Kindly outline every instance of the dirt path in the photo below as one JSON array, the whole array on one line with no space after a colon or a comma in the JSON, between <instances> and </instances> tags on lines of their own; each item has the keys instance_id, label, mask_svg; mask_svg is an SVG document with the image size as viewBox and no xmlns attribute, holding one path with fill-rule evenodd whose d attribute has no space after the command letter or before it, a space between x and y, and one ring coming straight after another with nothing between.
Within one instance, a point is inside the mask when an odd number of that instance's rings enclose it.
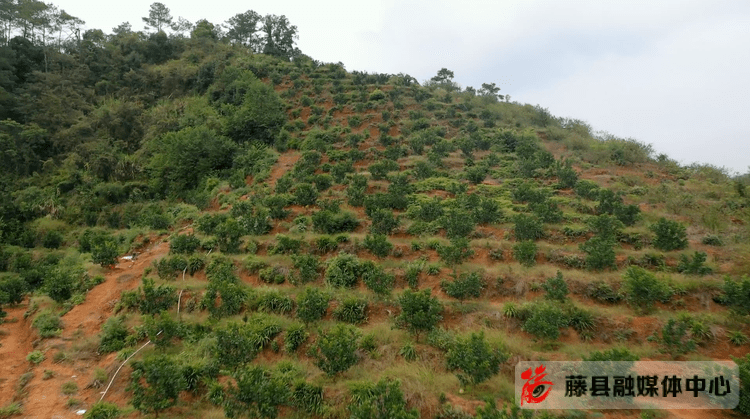
<instances>
[{"instance_id":1,"label":"dirt path","mask_svg":"<svg viewBox=\"0 0 750 419\"><path fill-rule=\"evenodd\" d=\"M5 322L0 327L1 334L0 341L0 358L3 362L0 362L0 407L6 406L16 400L16 387L19 377L30 368L29 362L25 359L28 353L32 351L32 335L29 322L22 317L27 308L27 304L25 303L16 307L4 309L8 312Z\"/></svg>"},{"instance_id":2,"label":"dirt path","mask_svg":"<svg viewBox=\"0 0 750 419\"><path fill-rule=\"evenodd\" d=\"M267 180L268 185L272 188L274 187L278 179L283 176L286 172L290 170L299 159L301 155L296 151L289 151L281 154L278 159L276 163L272 168L268 179Z\"/></svg>"},{"instance_id":3,"label":"dirt path","mask_svg":"<svg viewBox=\"0 0 750 419\"><path fill-rule=\"evenodd\" d=\"M64 327L62 334L59 338L47 339L34 344L36 333L31 327L31 322L23 319L23 315L29 303L8 310L8 321L0 327L4 332L0 342L0 360L0 408L16 400L22 403L22 414L28 418L72 418L79 417L75 412L80 409L87 409L101 397L102 388L95 380L95 371L100 368L106 371L110 377L120 363L113 353L103 357L97 355L98 335L105 320L112 315L112 311L122 291L136 288L145 269L150 266L153 260L168 254L169 244L158 239L134 260L119 259L119 263L106 273L104 282L87 293L85 302L75 307L61 317ZM119 375L106 400L124 406L126 398L124 390L127 374L125 369ZM45 353L45 360L36 366L26 361L27 354L35 349ZM34 375L20 392L16 391L20 377L29 371ZM64 394L62 388L65 383L75 383L77 388L70 394ZM57 353L65 353L65 359L60 362L54 362Z\"/></svg>"}]
</instances>

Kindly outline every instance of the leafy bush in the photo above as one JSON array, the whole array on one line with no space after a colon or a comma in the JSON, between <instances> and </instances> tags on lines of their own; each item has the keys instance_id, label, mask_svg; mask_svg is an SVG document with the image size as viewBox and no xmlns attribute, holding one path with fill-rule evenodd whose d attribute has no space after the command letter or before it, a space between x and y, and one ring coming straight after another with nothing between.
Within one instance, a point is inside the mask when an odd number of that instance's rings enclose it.
<instances>
[{"instance_id":1,"label":"leafy bush","mask_svg":"<svg viewBox=\"0 0 750 419\"><path fill-rule=\"evenodd\" d=\"M736 281L726 277L724 282L723 289L724 294L721 298L722 302L737 312L744 314L750 313L750 277L744 275L741 279Z\"/></svg>"},{"instance_id":2,"label":"leafy bush","mask_svg":"<svg viewBox=\"0 0 750 419\"><path fill-rule=\"evenodd\" d=\"M342 253L328 261L328 266L325 275L325 279L328 284L338 287L354 287L358 281L360 273L360 263L358 258L354 255Z\"/></svg>"},{"instance_id":3,"label":"leafy bush","mask_svg":"<svg viewBox=\"0 0 750 419\"><path fill-rule=\"evenodd\" d=\"M441 226L445 229L446 235L450 240L468 237L474 231L475 225L474 218L465 210L457 208L449 208L441 218L440 221Z\"/></svg>"},{"instance_id":4,"label":"leafy bush","mask_svg":"<svg viewBox=\"0 0 750 419\"><path fill-rule=\"evenodd\" d=\"M660 280L652 273L640 267L629 267L624 274L624 282L623 287L625 291L628 303L644 313L649 312L657 301L666 301L671 297L673 292L667 284Z\"/></svg>"},{"instance_id":5,"label":"leafy bush","mask_svg":"<svg viewBox=\"0 0 750 419\"><path fill-rule=\"evenodd\" d=\"M685 248L688 244L686 230L684 226L677 222L661 218L657 223L650 226L649 229L657 235L653 242L653 246L658 249L665 251L678 250Z\"/></svg>"},{"instance_id":6,"label":"leafy bush","mask_svg":"<svg viewBox=\"0 0 750 419\"><path fill-rule=\"evenodd\" d=\"M543 340L554 340L558 339L560 332L560 328L568 326L568 319L564 311L556 305L544 302L536 304L529 308L529 314L522 327L523 330Z\"/></svg>"},{"instance_id":7,"label":"leafy bush","mask_svg":"<svg viewBox=\"0 0 750 419\"><path fill-rule=\"evenodd\" d=\"M695 350L696 345L694 340L687 337L687 333L690 325L686 322L673 319L669 319L662 329L660 342L664 351L670 354L673 359L682 354Z\"/></svg>"},{"instance_id":8,"label":"leafy bush","mask_svg":"<svg viewBox=\"0 0 750 419\"><path fill-rule=\"evenodd\" d=\"M354 213L346 211L335 212L328 210L323 210L315 213L312 217L313 226L316 231L327 234L333 234L347 232L355 230L359 225L359 221Z\"/></svg>"},{"instance_id":9,"label":"leafy bush","mask_svg":"<svg viewBox=\"0 0 750 419\"><path fill-rule=\"evenodd\" d=\"M276 245L269 249L269 255L278 254L294 254L298 253L302 245L302 239L294 239L282 234L276 234Z\"/></svg>"},{"instance_id":10,"label":"leafy bush","mask_svg":"<svg viewBox=\"0 0 750 419\"><path fill-rule=\"evenodd\" d=\"M266 283L273 284L282 284L286 279L285 269L279 266L275 266L271 267L268 267L259 271L259 279Z\"/></svg>"},{"instance_id":11,"label":"leafy bush","mask_svg":"<svg viewBox=\"0 0 750 419\"><path fill-rule=\"evenodd\" d=\"M105 239L95 241L92 245L92 262L100 265L103 267L107 267L116 264L119 251L117 244L114 239L110 237L103 238Z\"/></svg>"},{"instance_id":12,"label":"leafy bush","mask_svg":"<svg viewBox=\"0 0 750 419\"><path fill-rule=\"evenodd\" d=\"M544 231L542 222L537 217L532 215L519 214L514 217L513 221L515 222L514 233L517 241L534 240L544 237Z\"/></svg>"},{"instance_id":13,"label":"leafy bush","mask_svg":"<svg viewBox=\"0 0 750 419\"><path fill-rule=\"evenodd\" d=\"M680 255L680 261L677 268L678 272L689 274L701 275L701 276L712 273L712 269L704 265L707 255L705 252L696 251L692 257L685 255Z\"/></svg>"},{"instance_id":14,"label":"leafy bush","mask_svg":"<svg viewBox=\"0 0 750 419\"><path fill-rule=\"evenodd\" d=\"M36 350L31 352L27 355L26 360L34 364L39 364L44 361L45 358L44 353L38 350Z\"/></svg>"},{"instance_id":15,"label":"leafy bush","mask_svg":"<svg viewBox=\"0 0 750 419\"><path fill-rule=\"evenodd\" d=\"M324 316L328 308L330 296L318 288L312 287L308 287L297 296L297 311L296 316L304 322L308 323L319 320Z\"/></svg>"},{"instance_id":16,"label":"leafy bush","mask_svg":"<svg viewBox=\"0 0 750 419\"><path fill-rule=\"evenodd\" d=\"M26 293L27 283L18 274L10 274L0 273L0 299L0 304L8 304L15 305L22 302ZM0 257L5 256L0 253Z\"/></svg>"},{"instance_id":17,"label":"leafy bush","mask_svg":"<svg viewBox=\"0 0 750 419\"><path fill-rule=\"evenodd\" d=\"M431 296L431 290L427 289L420 292L413 292L410 290L405 290L398 300L402 311L397 319L397 323L416 335L418 341L420 331L428 331L434 328L442 319L443 306L436 298Z\"/></svg>"},{"instance_id":18,"label":"leafy bush","mask_svg":"<svg viewBox=\"0 0 750 419\"><path fill-rule=\"evenodd\" d=\"M462 274L452 282L444 281L446 280L441 281L441 288L451 297L461 300L471 297L478 298L486 285L486 283L479 272L473 272L469 274L464 273Z\"/></svg>"},{"instance_id":19,"label":"leafy bush","mask_svg":"<svg viewBox=\"0 0 750 419\"><path fill-rule=\"evenodd\" d=\"M234 369L253 360L261 350L273 340L281 331L281 327L273 320L263 316L258 316L243 324L229 323L215 331L216 343L214 350L214 355L220 364L229 368Z\"/></svg>"},{"instance_id":20,"label":"leafy bush","mask_svg":"<svg viewBox=\"0 0 750 419\"><path fill-rule=\"evenodd\" d=\"M446 361L448 370L461 370L457 375L462 384L465 385L469 383L476 384L483 382L499 372L499 365L509 357L504 354L497 348L493 348L485 341L484 332L479 333L473 333L465 339L458 338L455 343L448 351L446 355Z\"/></svg>"},{"instance_id":21,"label":"leafy bush","mask_svg":"<svg viewBox=\"0 0 750 419\"><path fill-rule=\"evenodd\" d=\"M602 303L617 303L623 299L623 295L619 292L614 290L612 286L608 283L603 281L594 281L587 286L586 291L586 295L590 298Z\"/></svg>"},{"instance_id":22,"label":"leafy bush","mask_svg":"<svg viewBox=\"0 0 750 419\"><path fill-rule=\"evenodd\" d=\"M194 252L200 245L200 241L197 237L192 234L185 235L174 235L170 241L170 253L183 254L190 254Z\"/></svg>"},{"instance_id":23,"label":"leafy bush","mask_svg":"<svg viewBox=\"0 0 750 419\"><path fill-rule=\"evenodd\" d=\"M294 352L307 341L309 335L304 325L295 325L288 328L284 339L285 351L289 353Z\"/></svg>"},{"instance_id":24,"label":"leafy bush","mask_svg":"<svg viewBox=\"0 0 750 419\"><path fill-rule=\"evenodd\" d=\"M376 383L368 382L360 382L352 384L350 389L351 401L348 406L349 413L351 418L384 418L415 419L419 417L419 413L416 409L406 410L406 402L400 388L400 382L387 379L382 379Z\"/></svg>"},{"instance_id":25,"label":"leafy bush","mask_svg":"<svg viewBox=\"0 0 750 419\"><path fill-rule=\"evenodd\" d=\"M293 193L294 199L297 204L303 206L307 206L314 205L317 201L319 194L316 188L312 184L306 183L298 183Z\"/></svg>"},{"instance_id":26,"label":"leafy bush","mask_svg":"<svg viewBox=\"0 0 750 419\"><path fill-rule=\"evenodd\" d=\"M118 406L110 403L104 402L95 402L92 406L84 415L84 419L113 419L117 418L121 414L120 410Z\"/></svg>"},{"instance_id":27,"label":"leafy bush","mask_svg":"<svg viewBox=\"0 0 750 419\"><path fill-rule=\"evenodd\" d=\"M103 324L98 353L108 353L118 351L124 348L126 344L125 342L128 335L128 330L124 323L124 319L118 316L116 317L111 317Z\"/></svg>"},{"instance_id":28,"label":"leafy bush","mask_svg":"<svg viewBox=\"0 0 750 419\"><path fill-rule=\"evenodd\" d=\"M601 270L609 268L616 269L616 257L614 249L615 242L611 239L600 236L594 236L586 242L580 245L579 248L587 254L586 261L586 265L589 269L596 270Z\"/></svg>"},{"instance_id":29,"label":"leafy bush","mask_svg":"<svg viewBox=\"0 0 750 419\"><path fill-rule=\"evenodd\" d=\"M374 234L390 234L398 227L400 222L398 218L393 215L393 212L387 209L377 209L371 214L372 223L370 227L370 232Z\"/></svg>"},{"instance_id":30,"label":"leafy bush","mask_svg":"<svg viewBox=\"0 0 750 419\"><path fill-rule=\"evenodd\" d=\"M292 255L293 266L298 269L298 274L295 280L295 284L312 282L318 279L320 264L319 259L312 255L305 254L301 255Z\"/></svg>"},{"instance_id":31,"label":"leafy bush","mask_svg":"<svg viewBox=\"0 0 750 419\"><path fill-rule=\"evenodd\" d=\"M133 392L131 402L136 409L145 414L153 412L157 417L159 412L175 405L181 391L187 386L179 365L166 355L147 357L142 361L135 361L130 364L133 370L131 377L131 382L127 389Z\"/></svg>"},{"instance_id":32,"label":"leafy bush","mask_svg":"<svg viewBox=\"0 0 750 419\"><path fill-rule=\"evenodd\" d=\"M553 300L563 302L567 299L568 289L567 283L564 280L561 272L558 270L556 276L549 278L541 285L545 292L545 298L549 300Z\"/></svg>"},{"instance_id":33,"label":"leafy bush","mask_svg":"<svg viewBox=\"0 0 750 419\"><path fill-rule=\"evenodd\" d=\"M330 376L346 371L359 360L355 352L357 347L356 343L359 336L359 332L354 326L338 324L326 332L321 333L318 339L316 347L316 365Z\"/></svg>"},{"instance_id":34,"label":"leafy bush","mask_svg":"<svg viewBox=\"0 0 750 419\"><path fill-rule=\"evenodd\" d=\"M210 281L205 293L201 301L201 306L207 308L212 317L219 318L239 314L242 310L248 298L248 294L243 285L234 282L226 281Z\"/></svg>"},{"instance_id":35,"label":"leafy bush","mask_svg":"<svg viewBox=\"0 0 750 419\"><path fill-rule=\"evenodd\" d=\"M162 311L169 310L173 305L177 303L177 296L174 287L166 285L155 286L154 280L149 278L144 278L142 290L143 296L139 303L139 309L142 314L156 314Z\"/></svg>"},{"instance_id":36,"label":"leafy bush","mask_svg":"<svg viewBox=\"0 0 750 419\"><path fill-rule=\"evenodd\" d=\"M365 238L363 245L367 249L377 257L382 258L387 257L394 246L387 240L387 236L383 234L368 234Z\"/></svg>"},{"instance_id":37,"label":"leafy bush","mask_svg":"<svg viewBox=\"0 0 750 419\"><path fill-rule=\"evenodd\" d=\"M391 274L386 273L380 266L371 261L366 261L361 264L360 269L362 278L365 285L375 293L383 295L390 293L395 284L395 277Z\"/></svg>"},{"instance_id":38,"label":"leafy bush","mask_svg":"<svg viewBox=\"0 0 750 419\"><path fill-rule=\"evenodd\" d=\"M451 239L450 245L440 245L437 249L438 254L443 261L450 266L454 266L459 265L474 254L474 252L470 247L468 239L462 237L460 238Z\"/></svg>"},{"instance_id":39,"label":"leafy bush","mask_svg":"<svg viewBox=\"0 0 750 419\"><path fill-rule=\"evenodd\" d=\"M366 300L355 297L347 298L340 302L340 303L333 312L333 317L337 320L349 323L356 324L366 323L367 319L367 310L368 304Z\"/></svg>"},{"instance_id":40,"label":"leafy bush","mask_svg":"<svg viewBox=\"0 0 750 419\"><path fill-rule=\"evenodd\" d=\"M530 267L535 265L536 261L537 246L535 242L531 240L526 240L515 244L513 247L513 254L516 259L524 266Z\"/></svg>"}]
</instances>

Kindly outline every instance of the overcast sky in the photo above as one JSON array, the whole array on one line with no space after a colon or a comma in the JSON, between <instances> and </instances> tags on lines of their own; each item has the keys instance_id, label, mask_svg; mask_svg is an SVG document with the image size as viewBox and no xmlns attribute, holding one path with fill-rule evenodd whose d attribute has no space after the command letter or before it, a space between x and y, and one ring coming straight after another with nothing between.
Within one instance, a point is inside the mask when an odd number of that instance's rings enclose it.
<instances>
[{"instance_id":1,"label":"overcast sky","mask_svg":"<svg viewBox=\"0 0 750 419\"><path fill-rule=\"evenodd\" d=\"M483 82L495 82L514 101L547 107L553 115L585 120L595 129L648 143L683 164L699 162L727 168L731 172L747 173L750 165L750 1L593 0L589 1L493 0L489 1L391 0L359 2L339 0L300 1L284 0L243 2L235 0L189 1L163 1L175 18L181 16L193 22L203 18L217 24L250 8L261 14L286 15L299 31L298 45L302 52L322 62L343 62L347 70L410 74L421 82L434 76L443 66L455 72L455 83L479 88ZM105 2L89 0L51 0L57 6L86 21L86 27L107 31L127 20L136 30L144 29L141 17L146 16L152 0L137 0Z\"/></svg>"}]
</instances>

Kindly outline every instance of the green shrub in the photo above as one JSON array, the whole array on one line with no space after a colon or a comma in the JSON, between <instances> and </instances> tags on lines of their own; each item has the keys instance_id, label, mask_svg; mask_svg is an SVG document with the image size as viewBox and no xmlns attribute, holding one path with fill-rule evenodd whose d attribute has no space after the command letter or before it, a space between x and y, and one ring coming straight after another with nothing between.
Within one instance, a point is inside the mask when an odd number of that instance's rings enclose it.
<instances>
[{"instance_id":1,"label":"green shrub","mask_svg":"<svg viewBox=\"0 0 750 419\"><path fill-rule=\"evenodd\" d=\"M316 287L308 287L297 296L297 311L296 316L304 322L309 323L319 320L324 316L329 306L330 296Z\"/></svg>"},{"instance_id":2,"label":"green shrub","mask_svg":"<svg viewBox=\"0 0 750 419\"><path fill-rule=\"evenodd\" d=\"M457 339L454 345L447 352L446 356L447 370L460 370L457 375L462 384L465 385L469 383L476 384L483 382L499 372L499 364L507 360L508 356L502 353L499 348L492 348L485 340L483 331L479 333L473 333L466 339Z\"/></svg>"},{"instance_id":3,"label":"green shrub","mask_svg":"<svg viewBox=\"0 0 750 419\"><path fill-rule=\"evenodd\" d=\"M384 295L388 294L393 288L395 284L395 277L391 274L386 273L380 266L371 261L366 261L361 264L360 269L363 281L368 288L377 294Z\"/></svg>"},{"instance_id":4,"label":"green shrub","mask_svg":"<svg viewBox=\"0 0 750 419\"><path fill-rule=\"evenodd\" d=\"M513 219L515 224L514 231L515 237L517 241L534 240L544 237L544 231L542 222L534 215L518 214Z\"/></svg>"},{"instance_id":5,"label":"green shrub","mask_svg":"<svg viewBox=\"0 0 750 419\"><path fill-rule=\"evenodd\" d=\"M258 316L243 324L229 323L215 331L216 343L214 350L214 355L219 363L227 368L234 369L253 360L261 350L273 340L281 331L281 327L273 320L263 316Z\"/></svg>"},{"instance_id":6,"label":"green shrub","mask_svg":"<svg viewBox=\"0 0 750 419\"><path fill-rule=\"evenodd\" d=\"M543 340L554 340L558 339L560 332L560 328L568 326L568 319L564 311L556 305L544 302L536 304L529 308L530 312L522 327L523 330Z\"/></svg>"},{"instance_id":7,"label":"green shrub","mask_svg":"<svg viewBox=\"0 0 750 419\"><path fill-rule=\"evenodd\" d=\"M295 325L288 328L284 340L284 347L286 352L290 353L294 352L306 342L309 336L306 329L305 325Z\"/></svg>"},{"instance_id":8,"label":"green shrub","mask_svg":"<svg viewBox=\"0 0 750 419\"><path fill-rule=\"evenodd\" d=\"M316 347L316 365L322 370L330 376L346 371L359 360L355 352L357 347L356 343L359 337L359 331L353 326L340 324L319 335Z\"/></svg>"},{"instance_id":9,"label":"green shrub","mask_svg":"<svg viewBox=\"0 0 750 419\"><path fill-rule=\"evenodd\" d=\"M677 222L661 218L657 223L650 226L650 230L656 234L653 244L655 248L665 251L678 250L685 248L688 244L686 230L684 226Z\"/></svg>"},{"instance_id":10,"label":"green shrub","mask_svg":"<svg viewBox=\"0 0 750 419\"><path fill-rule=\"evenodd\" d=\"M349 323L356 324L366 323L367 319L367 310L368 304L366 300L355 297L347 298L340 302L340 303L333 312L333 317L337 320Z\"/></svg>"},{"instance_id":11,"label":"green shrub","mask_svg":"<svg viewBox=\"0 0 750 419\"><path fill-rule=\"evenodd\" d=\"M431 296L431 290L427 289L420 292L413 292L407 289L399 298L399 302L401 309L401 313L397 319L397 323L411 332L415 334L418 340L420 331L428 331L434 328L442 319L443 306L436 298Z\"/></svg>"},{"instance_id":12,"label":"green shrub","mask_svg":"<svg viewBox=\"0 0 750 419\"><path fill-rule=\"evenodd\" d=\"M513 247L513 254L516 259L524 266L530 267L535 265L536 263L537 246L535 242L531 240L526 240L515 244Z\"/></svg>"},{"instance_id":13,"label":"green shrub","mask_svg":"<svg viewBox=\"0 0 750 419\"><path fill-rule=\"evenodd\" d=\"M155 286L154 280L149 278L144 278L142 290L143 292L143 296L139 303L139 309L142 314L156 314L162 311L169 310L173 305L177 303L177 296L174 287L166 285Z\"/></svg>"},{"instance_id":14,"label":"green shrub","mask_svg":"<svg viewBox=\"0 0 750 419\"><path fill-rule=\"evenodd\" d=\"M556 276L549 278L541 285L545 292L545 298L549 300L553 300L563 302L567 299L568 289L567 283L564 280L561 272L558 270Z\"/></svg>"},{"instance_id":15,"label":"green shrub","mask_svg":"<svg viewBox=\"0 0 750 419\"><path fill-rule=\"evenodd\" d=\"M159 412L176 404L180 392L184 389L186 384L178 363L165 355L147 357L142 361L134 361L131 365L133 369L131 376L131 382L127 389L134 392L131 402L136 409L145 414L153 412L157 417Z\"/></svg>"},{"instance_id":16,"label":"green shrub","mask_svg":"<svg viewBox=\"0 0 750 419\"><path fill-rule=\"evenodd\" d=\"M34 364L40 364L45 358L44 354L40 351L36 350L31 352L27 355L26 360Z\"/></svg>"},{"instance_id":17,"label":"green shrub","mask_svg":"<svg viewBox=\"0 0 750 419\"><path fill-rule=\"evenodd\" d=\"M722 302L739 313L746 314L750 313L750 279L747 275L736 281L726 277L724 281L723 290L724 294L721 298Z\"/></svg>"},{"instance_id":18,"label":"green shrub","mask_svg":"<svg viewBox=\"0 0 750 419\"><path fill-rule=\"evenodd\" d=\"M657 278L654 274L639 267L629 267L623 275L624 281L623 285L628 303L644 313L649 312L657 301L666 301L672 296L673 292L667 284Z\"/></svg>"},{"instance_id":19,"label":"green shrub","mask_svg":"<svg viewBox=\"0 0 750 419\"><path fill-rule=\"evenodd\" d=\"M95 402L92 406L84 415L84 419L114 419L118 417L121 413L119 408L115 405L110 403L104 402Z\"/></svg>"},{"instance_id":20,"label":"green shrub","mask_svg":"<svg viewBox=\"0 0 750 419\"><path fill-rule=\"evenodd\" d=\"M63 326L60 316L48 310L44 310L37 315L31 325L36 328L40 337L45 338L60 336Z\"/></svg>"},{"instance_id":21,"label":"green shrub","mask_svg":"<svg viewBox=\"0 0 750 419\"><path fill-rule=\"evenodd\" d=\"M322 210L313 214L312 218L313 226L315 230L325 234L333 234L347 232L355 230L359 225L359 221L353 213L345 211L335 212L328 210Z\"/></svg>"},{"instance_id":22,"label":"green shrub","mask_svg":"<svg viewBox=\"0 0 750 419\"><path fill-rule=\"evenodd\" d=\"M387 379L382 379L376 383L370 382L360 382L352 384L350 388L351 400L348 406L349 413L351 418L386 418L415 419L419 417L419 412L415 409L407 410L406 405L406 401L400 389L400 382Z\"/></svg>"},{"instance_id":23,"label":"green shrub","mask_svg":"<svg viewBox=\"0 0 750 419\"><path fill-rule=\"evenodd\" d=\"M685 255L680 255L680 261L677 268L678 272L689 274L693 274L702 276L711 273L712 269L704 265L707 255L705 252L696 251L692 257Z\"/></svg>"},{"instance_id":24,"label":"green shrub","mask_svg":"<svg viewBox=\"0 0 750 419\"><path fill-rule=\"evenodd\" d=\"M293 193L294 199L297 204L303 206L307 206L314 205L317 201L319 194L316 188L312 184L306 183L299 183L296 187Z\"/></svg>"},{"instance_id":25,"label":"green shrub","mask_svg":"<svg viewBox=\"0 0 750 419\"><path fill-rule=\"evenodd\" d=\"M18 274L10 274L0 273L0 305L5 304L15 305L21 303L24 299L27 289L27 283ZM0 253L0 257L5 256Z\"/></svg>"},{"instance_id":26,"label":"green shrub","mask_svg":"<svg viewBox=\"0 0 750 419\"><path fill-rule=\"evenodd\" d=\"M387 209L377 209L371 214L372 223L370 227L370 232L374 234L390 234L398 227L400 222L398 218L394 216L392 211Z\"/></svg>"},{"instance_id":27,"label":"green shrub","mask_svg":"<svg viewBox=\"0 0 750 419\"><path fill-rule=\"evenodd\" d=\"M444 281L446 280L441 281L441 287L448 296L462 300L471 297L478 298L486 285L486 283L479 272L473 272L469 274L464 273L462 274L452 282Z\"/></svg>"},{"instance_id":28,"label":"green shrub","mask_svg":"<svg viewBox=\"0 0 750 419\"><path fill-rule=\"evenodd\" d=\"M325 279L328 284L338 287L354 287L358 281L360 273L360 260L354 255L343 253L329 260L325 275Z\"/></svg>"},{"instance_id":29,"label":"green shrub","mask_svg":"<svg viewBox=\"0 0 750 419\"><path fill-rule=\"evenodd\" d=\"M441 226L445 229L446 235L450 240L468 237L474 230L475 226L475 221L471 214L467 211L457 208L449 208L441 218L440 221Z\"/></svg>"},{"instance_id":30,"label":"green shrub","mask_svg":"<svg viewBox=\"0 0 750 419\"><path fill-rule=\"evenodd\" d=\"M302 283L302 284L312 282L318 279L320 264L319 259L312 255L305 254L301 255L292 255L293 266L298 269L298 274L295 280L295 284Z\"/></svg>"},{"instance_id":31,"label":"green shrub","mask_svg":"<svg viewBox=\"0 0 750 419\"><path fill-rule=\"evenodd\" d=\"M611 239L600 236L595 236L579 246L581 250L587 254L586 259L586 265L589 269L596 270L601 270L609 268L616 269L616 257L614 249L615 242Z\"/></svg>"},{"instance_id":32,"label":"green shrub","mask_svg":"<svg viewBox=\"0 0 750 419\"><path fill-rule=\"evenodd\" d=\"M273 284L282 284L286 279L285 269L278 266L274 266L259 270L259 279L266 283Z\"/></svg>"},{"instance_id":33,"label":"green shrub","mask_svg":"<svg viewBox=\"0 0 750 419\"><path fill-rule=\"evenodd\" d=\"M585 292L588 297L602 303L617 303L623 299L623 295L619 292L614 290L610 284L603 281L594 281L587 286Z\"/></svg>"},{"instance_id":34,"label":"green shrub","mask_svg":"<svg viewBox=\"0 0 750 419\"><path fill-rule=\"evenodd\" d=\"M694 340L687 337L689 326L688 322L669 319L662 329L660 342L664 351L670 354L673 359L680 355L694 350L696 346Z\"/></svg>"},{"instance_id":35,"label":"green shrub","mask_svg":"<svg viewBox=\"0 0 750 419\"><path fill-rule=\"evenodd\" d=\"M594 200L599 198L599 186L595 182L587 180L578 180L574 186L574 190L576 194L586 199Z\"/></svg>"},{"instance_id":36,"label":"green shrub","mask_svg":"<svg viewBox=\"0 0 750 419\"><path fill-rule=\"evenodd\" d=\"M715 235L708 235L702 239L702 244L706 245L717 246L723 246L723 242L721 238L719 236Z\"/></svg>"},{"instance_id":37,"label":"green shrub","mask_svg":"<svg viewBox=\"0 0 750 419\"><path fill-rule=\"evenodd\" d=\"M294 254L298 253L302 245L302 239L294 239L287 236L280 234L276 234L276 245L269 249L269 254Z\"/></svg>"},{"instance_id":38,"label":"green shrub","mask_svg":"<svg viewBox=\"0 0 750 419\"><path fill-rule=\"evenodd\" d=\"M363 245L367 249L373 254L378 257L381 258L387 257L394 246L387 240L387 236L380 234L368 234L365 238Z\"/></svg>"},{"instance_id":39,"label":"green shrub","mask_svg":"<svg viewBox=\"0 0 750 419\"><path fill-rule=\"evenodd\" d=\"M174 235L170 241L170 253L183 254L190 254L194 252L200 245L200 241L197 237L192 234L185 235Z\"/></svg>"},{"instance_id":40,"label":"green shrub","mask_svg":"<svg viewBox=\"0 0 750 419\"><path fill-rule=\"evenodd\" d=\"M102 331L98 351L100 353L108 353L118 351L122 349L126 346L126 339L128 336L128 330L124 323L124 319L118 316L116 317L109 317L102 327Z\"/></svg>"},{"instance_id":41,"label":"green shrub","mask_svg":"<svg viewBox=\"0 0 750 419\"><path fill-rule=\"evenodd\" d=\"M473 255L474 251L470 248L468 239L461 237L459 238L451 239L450 245L440 245L437 249L438 254L443 261L450 266L454 266L462 264L467 259Z\"/></svg>"}]
</instances>

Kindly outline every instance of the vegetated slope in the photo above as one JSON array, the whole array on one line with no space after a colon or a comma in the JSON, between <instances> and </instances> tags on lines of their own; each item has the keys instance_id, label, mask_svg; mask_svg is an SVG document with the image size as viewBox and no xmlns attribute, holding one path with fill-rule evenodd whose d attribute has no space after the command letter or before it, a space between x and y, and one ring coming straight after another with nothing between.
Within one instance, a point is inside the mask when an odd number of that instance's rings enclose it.
<instances>
[{"instance_id":1,"label":"vegetated slope","mask_svg":"<svg viewBox=\"0 0 750 419\"><path fill-rule=\"evenodd\" d=\"M518 360L611 358L670 359L726 359L747 354L748 271L748 200L743 186L711 166L682 167L637 141L595 137L585 122L553 118L544 108L502 101L495 90L461 90L440 74L423 86L407 75L349 73L339 64L323 64L302 56L290 63L209 40L190 39L180 57L146 65L72 106L81 113L64 125L48 119L55 108L45 102L20 125L5 124L7 138L37 136L57 147L35 176L9 172L19 186L4 195L2 284L9 314L0 350L13 361L3 370L2 403L18 402L25 415L61 415L79 408L90 409L120 363L148 340L154 341L123 369L106 399L122 408L190 417L249 411L249 415L339 416L360 413L371 399L392 393L389 415L447 416L454 409L485 410L485 399L513 403L513 367ZM62 74L39 74L33 85L40 89ZM134 261L112 264L114 257L140 252ZM33 349L45 355L38 364L24 360ZM17 285L30 296L12 304ZM132 377L146 392L125 388ZM729 412L711 411L708 416L727 417Z\"/></svg>"}]
</instances>

